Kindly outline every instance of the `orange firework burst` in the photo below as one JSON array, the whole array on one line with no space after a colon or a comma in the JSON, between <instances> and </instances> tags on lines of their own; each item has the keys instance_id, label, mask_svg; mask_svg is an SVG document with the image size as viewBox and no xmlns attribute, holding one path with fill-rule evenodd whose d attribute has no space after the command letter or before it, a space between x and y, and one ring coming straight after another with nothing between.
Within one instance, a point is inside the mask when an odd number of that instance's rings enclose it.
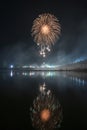
<instances>
[{"instance_id":1,"label":"orange firework burst","mask_svg":"<svg viewBox=\"0 0 87 130\"><path fill-rule=\"evenodd\" d=\"M49 90L45 88L44 90L44 87L46 87L45 84L44 84L39 87L43 87L43 90L40 89L40 94L34 99L32 107L30 109L31 120L32 122L33 127L34 127L39 130L52 130L57 127L60 127L63 117L62 108L59 102L52 93L51 90Z\"/></svg>"},{"instance_id":2,"label":"orange firework burst","mask_svg":"<svg viewBox=\"0 0 87 130\"><path fill-rule=\"evenodd\" d=\"M32 28L32 36L34 37L34 41L38 44L36 45L40 45L41 47L43 46L42 51L40 51L45 53L46 49L48 51L50 51L50 47L52 43L53 45L59 37L60 36L61 28L59 22L59 21L54 15L47 13L39 15L39 17L34 20Z\"/></svg>"},{"instance_id":3,"label":"orange firework burst","mask_svg":"<svg viewBox=\"0 0 87 130\"><path fill-rule=\"evenodd\" d=\"M42 121L45 122L49 120L50 116L50 110L48 109L44 109L43 111L42 109L40 116Z\"/></svg>"}]
</instances>

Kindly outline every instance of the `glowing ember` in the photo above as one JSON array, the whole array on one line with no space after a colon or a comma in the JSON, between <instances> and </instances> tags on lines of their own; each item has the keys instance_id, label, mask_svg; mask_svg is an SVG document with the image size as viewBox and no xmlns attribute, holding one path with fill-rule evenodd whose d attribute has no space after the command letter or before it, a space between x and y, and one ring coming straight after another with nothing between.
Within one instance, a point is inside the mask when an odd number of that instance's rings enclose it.
<instances>
[{"instance_id":1,"label":"glowing ember","mask_svg":"<svg viewBox=\"0 0 87 130\"><path fill-rule=\"evenodd\" d=\"M42 121L45 122L49 120L50 116L50 110L46 109L45 109L41 111L41 115L40 116Z\"/></svg>"}]
</instances>

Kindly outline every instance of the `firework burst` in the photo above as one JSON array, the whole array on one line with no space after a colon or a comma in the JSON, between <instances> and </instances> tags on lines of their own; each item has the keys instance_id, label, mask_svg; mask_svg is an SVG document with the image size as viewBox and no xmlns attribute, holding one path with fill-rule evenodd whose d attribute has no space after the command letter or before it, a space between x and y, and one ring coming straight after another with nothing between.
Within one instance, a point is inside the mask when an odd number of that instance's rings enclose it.
<instances>
[{"instance_id":1,"label":"firework burst","mask_svg":"<svg viewBox=\"0 0 87 130\"><path fill-rule=\"evenodd\" d=\"M60 104L53 95L51 91L46 89L43 83L43 85L40 86L40 93L33 102L33 106L30 109L31 118L33 127L34 127L40 130L51 130L55 128L55 127L59 127L61 123L62 119L62 109ZM45 89L41 89L41 88L45 88Z\"/></svg>"},{"instance_id":2,"label":"firework burst","mask_svg":"<svg viewBox=\"0 0 87 130\"><path fill-rule=\"evenodd\" d=\"M59 21L54 15L47 13L39 15L39 17L34 20L32 28L32 36L34 37L34 41L38 44L36 45L39 45L41 49L40 52L40 53L44 58L45 56L46 51L50 51L51 47L51 45L55 43L59 37L60 36L61 28L59 22Z\"/></svg>"}]
</instances>

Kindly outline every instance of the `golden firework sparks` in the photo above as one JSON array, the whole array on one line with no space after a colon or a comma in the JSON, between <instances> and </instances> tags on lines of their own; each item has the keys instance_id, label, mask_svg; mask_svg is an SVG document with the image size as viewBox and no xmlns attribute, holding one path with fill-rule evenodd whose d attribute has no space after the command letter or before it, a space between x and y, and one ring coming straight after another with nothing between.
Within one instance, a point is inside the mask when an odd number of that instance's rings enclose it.
<instances>
[{"instance_id":1,"label":"golden firework sparks","mask_svg":"<svg viewBox=\"0 0 87 130\"><path fill-rule=\"evenodd\" d=\"M45 55L46 51L50 51L50 49L51 45L55 43L59 37L61 32L61 28L59 22L59 21L54 15L47 13L39 15L39 17L34 20L32 28L32 35L34 39L34 40L37 44L38 45L39 45L41 49L40 54L44 56L45 58Z\"/></svg>"},{"instance_id":2,"label":"golden firework sparks","mask_svg":"<svg viewBox=\"0 0 87 130\"><path fill-rule=\"evenodd\" d=\"M32 107L30 107L30 113L33 127L34 127L39 130L51 130L57 127L60 127L60 125L62 121L63 117L62 108L59 102L52 93L51 90L46 89L46 85L45 83L39 86L40 88L45 86L45 89L41 90L43 89L40 89L40 94L34 99Z\"/></svg>"}]
</instances>

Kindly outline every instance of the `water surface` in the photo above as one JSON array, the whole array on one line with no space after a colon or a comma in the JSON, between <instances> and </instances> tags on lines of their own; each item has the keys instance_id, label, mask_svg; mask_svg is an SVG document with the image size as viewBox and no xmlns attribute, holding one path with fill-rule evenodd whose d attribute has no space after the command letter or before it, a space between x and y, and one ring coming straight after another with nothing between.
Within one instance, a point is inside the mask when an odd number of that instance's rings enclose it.
<instances>
[{"instance_id":1,"label":"water surface","mask_svg":"<svg viewBox=\"0 0 87 130\"><path fill-rule=\"evenodd\" d=\"M68 128L70 129L73 128L87 128L87 73L79 72L67 72L47 71L17 71L10 70L6 71L0 71L0 129L4 129L6 130L10 129L29 130L34 130L30 116L30 108L34 100L40 92L39 91L39 86L44 83L46 84L47 89L52 91L51 92L55 95L56 98L60 103L62 107L63 113L63 119L61 123L60 130L64 130Z\"/></svg>"}]
</instances>

